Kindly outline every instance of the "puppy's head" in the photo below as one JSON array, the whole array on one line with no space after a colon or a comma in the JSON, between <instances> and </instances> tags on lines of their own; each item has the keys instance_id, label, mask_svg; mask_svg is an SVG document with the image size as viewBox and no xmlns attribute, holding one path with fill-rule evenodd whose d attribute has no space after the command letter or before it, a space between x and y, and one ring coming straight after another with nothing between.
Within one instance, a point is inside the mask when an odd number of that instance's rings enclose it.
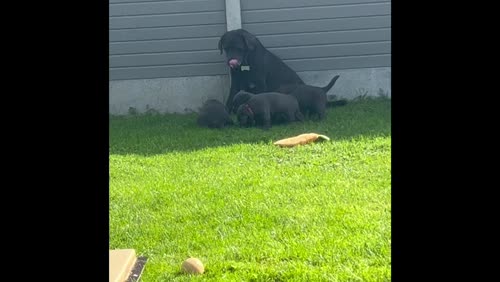
<instances>
[{"instance_id":1,"label":"puppy's head","mask_svg":"<svg viewBox=\"0 0 500 282\"><path fill-rule=\"evenodd\" d=\"M256 37L250 33L245 30L241 29L229 31L222 35L218 43L218 47L221 55L225 51L228 66L232 69L236 69L241 65L244 58L250 53L256 50L257 47L260 43Z\"/></svg>"},{"instance_id":2,"label":"puppy's head","mask_svg":"<svg viewBox=\"0 0 500 282\"><path fill-rule=\"evenodd\" d=\"M236 113L237 110L239 106L245 103L251 98L255 95L254 94L241 90L234 96L232 103L232 107L230 110L231 113Z\"/></svg>"},{"instance_id":3,"label":"puppy's head","mask_svg":"<svg viewBox=\"0 0 500 282\"><path fill-rule=\"evenodd\" d=\"M244 126L248 127L252 125L254 117L254 113L253 112L248 104L243 104L238 107L238 108L236 113L238 121L238 122L242 128Z\"/></svg>"}]
</instances>

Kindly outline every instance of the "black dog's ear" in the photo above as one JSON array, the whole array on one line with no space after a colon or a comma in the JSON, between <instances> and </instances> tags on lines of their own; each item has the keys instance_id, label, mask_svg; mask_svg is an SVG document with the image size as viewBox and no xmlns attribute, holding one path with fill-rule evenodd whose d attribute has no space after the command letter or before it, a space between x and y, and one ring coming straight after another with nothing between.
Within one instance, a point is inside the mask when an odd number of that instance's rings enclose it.
<instances>
[{"instance_id":1,"label":"black dog's ear","mask_svg":"<svg viewBox=\"0 0 500 282\"><path fill-rule=\"evenodd\" d=\"M220 51L221 56L223 52L222 46L222 42L225 35L224 33L223 37L222 35L218 43L218 48Z\"/></svg>"},{"instance_id":2,"label":"black dog's ear","mask_svg":"<svg viewBox=\"0 0 500 282\"><path fill-rule=\"evenodd\" d=\"M258 39L252 34L248 32L242 32L242 36L246 45L247 49L250 51L254 51L257 47L259 43Z\"/></svg>"}]
</instances>

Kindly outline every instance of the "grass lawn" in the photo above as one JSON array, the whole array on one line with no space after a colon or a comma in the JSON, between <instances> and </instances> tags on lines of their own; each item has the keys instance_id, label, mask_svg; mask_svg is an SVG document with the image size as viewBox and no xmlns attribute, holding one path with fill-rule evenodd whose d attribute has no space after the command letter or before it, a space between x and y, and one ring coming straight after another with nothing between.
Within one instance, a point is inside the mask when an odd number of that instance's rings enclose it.
<instances>
[{"instance_id":1,"label":"grass lawn","mask_svg":"<svg viewBox=\"0 0 500 282\"><path fill-rule=\"evenodd\" d=\"M140 281L391 281L391 101L386 98L364 98L341 107L329 109L325 120L274 126L269 130L233 127L221 130L200 128L195 124L196 115L144 115L121 117L110 117L110 197L109 201L110 249L123 248L134 248L138 254L149 257ZM326 134L331 140L306 145L294 148L280 148L271 144L276 140L308 132ZM202 276L192 277L179 273L181 262L190 256L197 257L203 261L206 271Z\"/></svg>"}]
</instances>

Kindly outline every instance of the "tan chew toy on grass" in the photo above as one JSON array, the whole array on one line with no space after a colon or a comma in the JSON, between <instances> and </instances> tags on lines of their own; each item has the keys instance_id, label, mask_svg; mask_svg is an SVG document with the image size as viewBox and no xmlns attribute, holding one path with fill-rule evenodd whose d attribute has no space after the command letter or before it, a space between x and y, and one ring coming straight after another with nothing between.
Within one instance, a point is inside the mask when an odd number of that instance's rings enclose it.
<instances>
[{"instance_id":1,"label":"tan chew toy on grass","mask_svg":"<svg viewBox=\"0 0 500 282\"><path fill-rule=\"evenodd\" d=\"M292 147L294 146L307 144L315 141L320 138L326 140L331 140L327 136L314 133L306 133L304 134L300 134L300 135L284 139L279 140L273 143L274 144L283 147Z\"/></svg>"},{"instance_id":2,"label":"tan chew toy on grass","mask_svg":"<svg viewBox=\"0 0 500 282\"><path fill-rule=\"evenodd\" d=\"M186 273L189 274L202 274L204 271L204 266L202 262L197 258L189 258L183 262L181 266L181 270Z\"/></svg>"}]
</instances>

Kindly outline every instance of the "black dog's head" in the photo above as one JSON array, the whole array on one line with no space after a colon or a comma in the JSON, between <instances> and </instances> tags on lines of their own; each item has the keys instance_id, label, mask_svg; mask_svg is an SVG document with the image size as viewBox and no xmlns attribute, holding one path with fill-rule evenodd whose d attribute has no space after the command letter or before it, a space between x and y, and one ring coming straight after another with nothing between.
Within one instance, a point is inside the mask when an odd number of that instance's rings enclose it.
<instances>
[{"instance_id":1,"label":"black dog's head","mask_svg":"<svg viewBox=\"0 0 500 282\"><path fill-rule=\"evenodd\" d=\"M247 56L250 53L256 50L257 47L261 44L255 36L243 29L238 29L236 30L229 31L222 35L219 41L218 46L221 55L224 51L226 53L227 63L231 69L235 69L239 67Z\"/></svg>"},{"instance_id":2,"label":"black dog's head","mask_svg":"<svg viewBox=\"0 0 500 282\"><path fill-rule=\"evenodd\" d=\"M236 112L239 125L242 127L244 126L248 127L252 125L254 120L254 114L252 110L248 104L243 104L238 107L238 108L237 112Z\"/></svg>"}]
</instances>

